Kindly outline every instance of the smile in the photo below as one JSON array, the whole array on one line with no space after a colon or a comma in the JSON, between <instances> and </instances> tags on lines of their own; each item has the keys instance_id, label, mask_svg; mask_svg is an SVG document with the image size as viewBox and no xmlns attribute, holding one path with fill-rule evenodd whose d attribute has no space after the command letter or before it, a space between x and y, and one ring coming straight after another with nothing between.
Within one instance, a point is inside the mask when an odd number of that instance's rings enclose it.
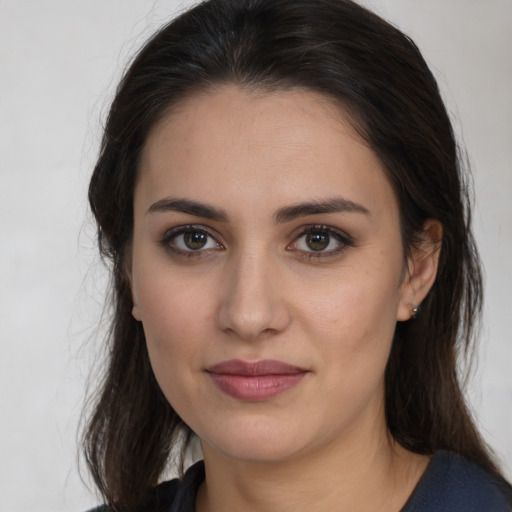
<instances>
[{"instance_id":1,"label":"smile","mask_svg":"<svg viewBox=\"0 0 512 512\"><path fill-rule=\"evenodd\" d=\"M214 365L206 370L213 382L222 392L236 399L250 401L261 401L269 399L293 387L309 372L305 369L274 360L264 360L256 362L247 362L239 360L231 360Z\"/></svg>"}]
</instances>

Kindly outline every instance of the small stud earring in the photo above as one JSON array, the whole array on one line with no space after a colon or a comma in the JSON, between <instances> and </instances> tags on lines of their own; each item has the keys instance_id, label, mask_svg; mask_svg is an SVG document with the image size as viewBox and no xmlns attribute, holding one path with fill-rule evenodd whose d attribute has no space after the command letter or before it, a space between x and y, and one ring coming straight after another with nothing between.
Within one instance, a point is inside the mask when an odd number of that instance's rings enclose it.
<instances>
[{"instance_id":1,"label":"small stud earring","mask_svg":"<svg viewBox=\"0 0 512 512\"><path fill-rule=\"evenodd\" d=\"M412 313L412 317L413 319L417 317L419 310L419 306L415 306L414 308L413 306Z\"/></svg>"}]
</instances>

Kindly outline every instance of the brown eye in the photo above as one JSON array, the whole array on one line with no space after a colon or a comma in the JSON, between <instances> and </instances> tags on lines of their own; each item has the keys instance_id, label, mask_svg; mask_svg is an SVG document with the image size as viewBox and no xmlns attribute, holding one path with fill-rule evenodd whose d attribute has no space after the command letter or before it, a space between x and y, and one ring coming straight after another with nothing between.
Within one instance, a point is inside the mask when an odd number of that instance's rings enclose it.
<instances>
[{"instance_id":1,"label":"brown eye","mask_svg":"<svg viewBox=\"0 0 512 512\"><path fill-rule=\"evenodd\" d=\"M208 236L206 233L199 231L191 231L183 234L183 241L186 247L191 250L196 250L203 249L206 245L208 241Z\"/></svg>"},{"instance_id":2,"label":"brown eye","mask_svg":"<svg viewBox=\"0 0 512 512\"><path fill-rule=\"evenodd\" d=\"M329 245L330 241L330 235L326 233L311 233L306 235L305 242L309 249L313 251L322 251L326 249Z\"/></svg>"},{"instance_id":3,"label":"brown eye","mask_svg":"<svg viewBox=\"0 0 512 512\"><path fill-rule=\"evenodd\" d=\"M165 235L162 241L162 244L172 250L182 253L187 253L191 254L195 252L199 253L211 250L222 249L222 245L218 243L216 239L205 230L190 226L176 229Z\"/></svg>"},{"instance_id":4,"label":"brown eye","mask_svg":"<svg viewBox=\"0 0 512 512\"><path fill-rule=\"evenodd\" d=\"M354 242L347 234L336 228L330 226L318 225L305 227L303 231L287 249L291 251L297 251L304 255L315 256L333 256L347 248L354 246Z\"/></svg>"}]
</instances>

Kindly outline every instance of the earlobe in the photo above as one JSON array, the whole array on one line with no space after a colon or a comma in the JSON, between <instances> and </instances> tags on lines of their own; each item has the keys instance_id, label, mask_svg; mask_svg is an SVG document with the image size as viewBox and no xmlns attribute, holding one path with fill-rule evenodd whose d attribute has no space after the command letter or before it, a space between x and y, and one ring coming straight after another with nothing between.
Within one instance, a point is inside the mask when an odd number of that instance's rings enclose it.
<instances>
[{"instance_id":1,"label":"earlobe","mask_svg":"<svg viewBox=\"0 0 512 512\"><path fill-rule=\"evenodd\" d=\"M142 321L141 313L138 304L138 302L133 289L133 283L130 274L129 279L129 284L131 293L132 303L133 304L132 309L132 315L134 319L138 321Z\"/></svg>"},{"instance_id":2,"label":"earlobe","mask_svg":"<svg viewBox=\"0 0 512 512\"><path fill-rule=\"evenodd\" d=\"M132 315L134 318L136 320L140 322L141 321L141 317L140 312L138 306L134 304L132 310Z\"/></svg>"},{"instance_id":3,"label":"earlobe","mask_svg":"<svg viewBox=\"0 0 512 512\"><path fill-rule=\"evenodd\" d=\"M138 321L142 321L141 316L133 290L132 267L132 262L131 243L127 249L124 264L125 279L127 280L131 293L132 301L133 305L132 310L132 315L134 319Z\"/></svg>"},{"instance_id":4,"label":"earlobe","mask_svg":"<svg viewBox=\"0 0 512 512\"><path fill-rule=\"evenodd\" d=\"M407 273L402 284L400 299L397 312L397 321L405 321L415 317L418 313L422 302L433 285L436 278L442 242L442 225L438 220L432 219L427 219L424 224L422 232L419 235L419 240L412 249L408 264Z\"/></svg>"}]
</instances>

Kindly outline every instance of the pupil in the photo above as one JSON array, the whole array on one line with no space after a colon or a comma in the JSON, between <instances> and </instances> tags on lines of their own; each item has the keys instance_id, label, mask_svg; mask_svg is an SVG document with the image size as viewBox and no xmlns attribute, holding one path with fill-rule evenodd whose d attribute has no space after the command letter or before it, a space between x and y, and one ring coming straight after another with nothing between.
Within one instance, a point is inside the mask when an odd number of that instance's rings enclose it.
<instances>
[{"instance_id":1,"label":"pupil","mask_svg":"<svg viewBox=\"0 0 512 512\"><path fill-rule=\"evenodd\" d=\"M187 232L184 236L184 240L185 244L189 249L196 250L203 248L206 244L207 240L207 234L200 232Z\"/></svg>"},{"instance_id":2,"label":"pupil","mask_svg":"<svg viewBox=\"0 0 512 512\"><path fill-rule=\"evenodd\" d=\"M306 241L309 248L314 251L320 251L325 249L329 245L330 239L329 235L324 233L314 233L308 235Z\"/></svg>"}]
</instances>

